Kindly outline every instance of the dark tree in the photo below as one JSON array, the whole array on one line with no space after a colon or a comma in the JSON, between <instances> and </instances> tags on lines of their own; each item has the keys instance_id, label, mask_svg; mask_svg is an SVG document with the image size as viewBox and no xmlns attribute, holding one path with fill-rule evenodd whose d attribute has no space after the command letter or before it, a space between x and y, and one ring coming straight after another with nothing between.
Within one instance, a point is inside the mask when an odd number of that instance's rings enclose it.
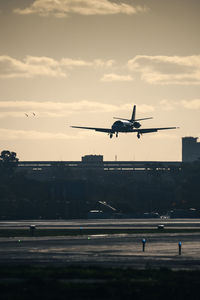
<instances>
[{"instance_id":1,"label":"dark tree","mask_svg":"<svg viewBox=\"0 0 200 300\"><path fill-rule=\"evenodd\" d=\"M0 161L3 163L17 163L18 161L18 157L17 159L16 154L15 152L11 152L7 150L3 150L1 153L0 157Z\"/></svg>"},{"instance_id":2,"label":"dark tree","mask_svg":"<svg viewBox=\"0 0 200 300\"><path fill-rule=\"evenodd\" d=\"M11 152L7 150L3 150L1 153L0 158L0 170L1 180L6 180L12 176L14 176L13 175L18 164L18 159L15 152Z\"/></svg>"}]
</instances>

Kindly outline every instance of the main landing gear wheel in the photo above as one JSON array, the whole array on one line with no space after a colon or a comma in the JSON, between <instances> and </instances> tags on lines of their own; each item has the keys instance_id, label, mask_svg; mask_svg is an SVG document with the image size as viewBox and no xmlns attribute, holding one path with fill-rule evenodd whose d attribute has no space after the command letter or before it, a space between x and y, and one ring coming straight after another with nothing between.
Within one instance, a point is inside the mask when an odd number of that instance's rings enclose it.
<instances>
[{"instance_id":1,"label":"main landing gear wheel","mask_svg":"<svg viewBox=\"0 0 200 300\"><path fill-rule=\"evenodd\" d=\"M138 131L137 136L137 138L140 139L140 133Z\"/></svg>"},{"instance_id":2,"label":"main landing gear wheel","mask_svg":"<svg viewBox=\"0 0 200 300\"><path fill-rule=\"evenodd\" d=\"M112 132L110 135L110 138L114 137L113 136Z\"/></svg>"},{"instance_id":3,"label":"main landing gear wheel","mask_svg":"<svg viewBox=\"0 0 200 300\"><path fill-rule=\"evenodd\" d=\"M118 131L116 134L116 139L118 136Z\"/></svg>"}]
</instances>

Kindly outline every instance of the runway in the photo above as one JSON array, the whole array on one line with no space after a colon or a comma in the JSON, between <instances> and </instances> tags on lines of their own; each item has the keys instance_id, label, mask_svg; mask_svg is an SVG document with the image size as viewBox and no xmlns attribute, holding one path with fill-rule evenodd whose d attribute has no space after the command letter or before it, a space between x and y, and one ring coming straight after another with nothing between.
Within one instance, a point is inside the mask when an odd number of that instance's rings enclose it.
<instances>
[{"instance_id":1,"label":"runway","mask_svg":"<svg viewBox=\"0 0 200 300\"><path fill-rule=\"evenodd\" d=\"M172 233L162 232L158 231L154 233L139 234L92 234L88 235L82 234L74 236L58 236L52 237L48 236L42 237L19 237L0 238L0 264L43 264L70 265L74 264L83 265L96 265L122 267L145 268L156 268L165 267L173 269L200 269L200 233L178 232ZM157 219L155 220L85 220L63 221L10 221L0 222L0 228L27 228L30 224L35 225L39 228L99 228L121 227L133 228L142 227L156 228L159 224L163 223L167 226L174 226L177 228L200 228L200 220L163 220ZM181 255L179 255L178 242L182 242ZM146 240L144 253L142 246L142 239Z\"/></svg>"},{"instance_id":2,"label":"runway","mask_svg":"<svg viewBox=\"0 0 200 300\"><path fill-rule=\"evenodd\" d=\"M87 229L91 228L95 229L99 228L99 229L103 228L107 229L114 228L118 229L125 228L131 229L132 228L156 228L160 225L164 225L165 228L187 228L187 229L191 228L195 228L200 229L200 219L157 219L94 219L68 220L28 220L6 221L0 221L0 229L7 228L27 228L31 225L35 225L37 229L38 228L45 228L54 229L58 228L75 229Z\"/></svg>"}]
</instances>

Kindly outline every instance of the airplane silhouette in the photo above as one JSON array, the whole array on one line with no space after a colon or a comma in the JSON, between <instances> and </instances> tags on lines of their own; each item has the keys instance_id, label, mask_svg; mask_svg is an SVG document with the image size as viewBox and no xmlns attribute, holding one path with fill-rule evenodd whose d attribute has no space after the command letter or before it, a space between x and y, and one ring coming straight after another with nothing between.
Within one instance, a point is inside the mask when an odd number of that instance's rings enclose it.
<instances>
[{"instance_id":1,"label":"airplane silhouette","mask_svg":"<svg viewBox=\"0 0 200 300\"><path fill-rule=\"evenodd\" d=\"M141 135L145 133L149 133L156 132L160 130L162 130L175 129L179 127L172 127L152 128L141 128L140 129L141 125L138 121L150 119L152 119L152 117L137 119L136 118L136 105L134 105L132 114L131 119L120 118L118 117L114 117L114 119L118 119L118 121L115 121L111 127L112 128L101 128L89 127L73 126L70 127L74 128L85 129L94 130L100 132L104 132L109 134L110 138L112 138L114 133L115 135L116 133L116 137L118 137L118 133L137 133L137 137L140 138Z\"/></svg>"}]
</instances>

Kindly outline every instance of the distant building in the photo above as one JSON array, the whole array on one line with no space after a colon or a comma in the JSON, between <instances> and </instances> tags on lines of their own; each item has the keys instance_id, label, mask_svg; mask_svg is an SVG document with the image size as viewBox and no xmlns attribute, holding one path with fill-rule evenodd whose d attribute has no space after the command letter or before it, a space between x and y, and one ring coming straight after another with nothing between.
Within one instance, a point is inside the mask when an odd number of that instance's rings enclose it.
<instances>
[{"instance_id":1,"label":"distant building","mask_svg":"<svg viewBox=\"0 0 200 300\"><path fill-rule=\"evenodd\" d=\"M93 173L93 175L97 173L95 172L103 172L104 170L104 168L103 155L86 155L82 157L82 160L80 164L81 169L86 171L88 170L91 177L91 170Z\"/></svg>"},{"instance_id":2,"label":"distant building","mask_svg":"<svg viewBox=\"0 0 200 300\"><path fill-rule=\"evenodd\" d=\"M182 140L182 162L193 162L199 160L200 160L200 143L197 142L198 137L183 137Z\"/></svg>"},{"instance_id":3,"label":"distant building","mask_svg":"<svg viewBox=\"0 0 200 300\"><path fill-rule=\"evenodd\" d=\"M82 157L82 163L90 163L88 164L93 163L97 164L99 163L103 163L103 155L86 155Z\"/></svg>"}]
</instances>

